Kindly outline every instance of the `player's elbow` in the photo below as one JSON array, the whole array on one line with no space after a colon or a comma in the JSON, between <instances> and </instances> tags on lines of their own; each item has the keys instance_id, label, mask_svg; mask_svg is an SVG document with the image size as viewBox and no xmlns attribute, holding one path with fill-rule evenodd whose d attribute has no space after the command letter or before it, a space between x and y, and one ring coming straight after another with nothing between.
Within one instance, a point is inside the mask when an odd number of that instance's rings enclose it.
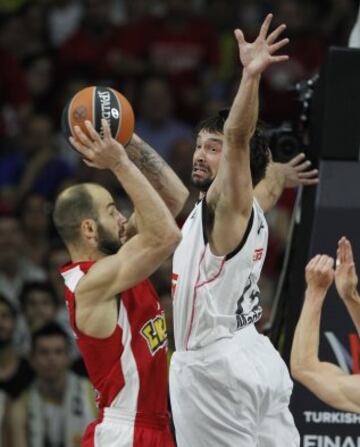
<instances>
[{"instance_id":1,"label":"player's elbow","mask_svg":"<svg viewBox=\"0 0 360 447\"><path fill-rule=\"evenodd\" d=\"M230 146L242 147L246 147L249 143L251 138L251 130L247 129L242 126L238 124L234 124L225 122L224 127L224 137Z\"/></svg>"},{"instance_id":2,"label":"player's elbow","mask_svg":"<svg viewBox=\"0 0 360 447\"><path fill-rule=\"evenodd\" d=\"M298 381L301 382L301 377L303 372L302 367L300 363L295 363L291 362L290 365L290 371L293 378Z\"/></svg>"},{"instance_id":3,"label":"player's elbow","mask_svg":"<svg viewBox=\"0 0 360 447\"><path fill-rule=\"evenodd\" d=\"M160 234L157 235L157 237L152 239L151 243L155 249L164 254L164 256L168 256L173 253L177 246L180 242L182 237L181 232L177 226L175 222Z\"/></svg>"},{"instance_id":4,"label":"player's elbow","mask_svg":"<svg viewBox=\"0 0 360 447\"><path fill-rule=\"evenodd\" d=\"M182 211L189 196L189 190L184 186L186 185L181 185L178 189L176 195L171 201L168 206L173 216L175 217Z\"/></svg>"},{"instance_id":5,"label":"player's elbow","mask_svg":"<svg viewBox=\"0 0 360 447\"><path fill-rule=\"evenodd\" d=\"M176 224L172 227L172 228L168 230L167 235L166 233L162 239L162 242L167 250L169 250L169 255L173 252L180 242L182 238L182 235L180 229L178 228Z\"/></svg>"}]
</instances>

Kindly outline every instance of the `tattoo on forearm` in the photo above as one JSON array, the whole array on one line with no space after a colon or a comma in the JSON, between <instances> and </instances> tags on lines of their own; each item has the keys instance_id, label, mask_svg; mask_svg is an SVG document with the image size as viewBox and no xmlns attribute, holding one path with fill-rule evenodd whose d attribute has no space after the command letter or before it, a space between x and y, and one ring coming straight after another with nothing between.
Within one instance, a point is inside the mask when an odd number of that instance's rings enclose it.
<instances>
[{"instance_id":1,"label":"tattoo on forearm","mask_svg":"<svg viewBox=\"0 0 360 447\"><path fill-rule=\"evenodd\" d=\"M163 171L167 164L156 152L150 145L143 141L138 142L140 143L130 143L126 148L127 153L130 159L140 170L149 180L157 190L164 188L164 184Z\"/></svg>"}]
</instances>

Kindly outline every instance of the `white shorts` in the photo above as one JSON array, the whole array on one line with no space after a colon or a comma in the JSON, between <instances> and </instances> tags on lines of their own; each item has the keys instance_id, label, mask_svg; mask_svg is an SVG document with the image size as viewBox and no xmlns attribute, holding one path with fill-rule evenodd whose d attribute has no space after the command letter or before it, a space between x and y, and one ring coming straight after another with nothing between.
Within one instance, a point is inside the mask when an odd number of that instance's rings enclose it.
<instances>
[{"instance_id":1,"label":"white shorts","mask_svg":"<svg viewBox=\"0 0 360 447\"><path fill-rule=\"evenodd\" d=\"M301 444L299 435L288 407L293 385L284 362L267 337L259 334L253 325L240 330L232 339L223 339L205 348L195 351L176 352L172 357L170 371L170 397L178 447L297 447Z\"/></svg>"},{"instance_id":2,"label":"white shorts","mask_svg":"<svg viewBox=\"0 0 360 447\"><path fill-rule=\"evenodd\" d=\"M82 447L175 447L172 435L170 429L170 420L168 415L147 415L143 413L133 414L127 413L116 408L104 408L104 418L93 422L87 429L81 444Z\"/></svg>"}]
</instances>

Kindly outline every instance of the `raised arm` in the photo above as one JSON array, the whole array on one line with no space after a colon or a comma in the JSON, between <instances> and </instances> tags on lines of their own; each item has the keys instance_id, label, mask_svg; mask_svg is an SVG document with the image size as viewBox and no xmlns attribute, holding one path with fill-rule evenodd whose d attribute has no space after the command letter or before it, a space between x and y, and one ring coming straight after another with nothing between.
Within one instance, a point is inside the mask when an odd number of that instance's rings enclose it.
<instances>
[{"instance_id":1,"label":"raised arm","mask_svg":"<svg viewBox=\"0 0 360 447\"><path fill-rule=\"evenodd\" d=\"M306 186L317 184L319 180L318 177L318 169L311 169L311 162L305 158L305 154L301 153L296 156L287 163L280 163L271 161L267 167L266 175L264 179L257 184L254 190L254 194L264 212L271 210L275 206L281 195L284 189L297 187L301 185Z\"/></svg>"},{"instance_id":2,"label":"raised arm","mask_svg":"<svg viewBox=\"0 0 360 447\"><path fill-rule=\"evenodd\" d=\"M72 138L71 142L82 155L87 165L100 169L110 169L121 183L134 205L138 230L138 234L129 241L125 243L115 255L108 256L96 262L89 271L80 281L75 292L77 304L85 310L84 315L93 314L94 307L112 299L122 291L128 289L146 278L155 271L158 267L171 253L180 239L180 232L169 210L158 194L139 170L129 159L124 149L117 141L112 138L107 122L103 119L104 133L103 140L89 122L86 123L91 140L77 127L76 134L79 141ZM96 330L92 331L87 321L85 326L88 334L97 332L98 319L95 319ZM87 320L85 316L83 321Z\"/></svg>"},{"instance_id":3,"label":"raised arm","mask_svg":"<svg viewBox=\"0 0 360 447\"><path fill-rule=\"evenodd\" d=\"M320 399L331 406L344 411L360 412L360 377L348 375L339 367L331 363L320 361L318 356L319 348L321 309L328 290L334 280L333 259L325 255L317 255L309 262L306 268L306 276L307 286L303 308L294 335L290 362L292 375Z\"/></svg>"},{"instance_id":4,"label":"raised arm","mask_svg":"<svg viewBox=\"0 0 360 447\"><path fill-rule=\"evenodd\" d=\"M189 194L188 190L174 171L158 153L147 143L134 133L130 142L125 149L130 159L138 168L148 180L154 188L160 195L170 210L173 216L176 217L182 209L187 199Z\"/></svg>"},{"instance_id":5,"label":"raised arm","mask_svg":"<svg viewBox=\"0 0 360 447\"><path fill-rule=\"evenodd\" d=\"M285 28L285 25L281 25L268 36L268 31L273 15L268 15L263 23L258 38L252 43L247 43L241 30L236 30L235 35L238 43L241 62L243 66L243 73L239 88L224 126L224 139L221 159L218 173L206 196L210 211L214 216L213 225L209 232L209 241L214 254L221 255L227 254L236 248L243 236L251 213L253 198L253 190L250 166L250 140L255 130L258 116L258 92L261 73L271 64L287 60L287 56L272 56L276 51L288 43L288 38L276 42L279 36Z\"/></svg>"},{"instance_id":6,"label":"raised arm","mask_svg":"<svg viewBox=\"0 0 360 447\"><path fill-rule=\"evenodd\" d=\"M352 249L350 242L347 238L343 237L338 242L335 278L335 282L338 293L345 305L354 323L354 324L360 336L360 299L357 287L358 287L358 278L356 272Z\"/></svg>"}]
</instances>

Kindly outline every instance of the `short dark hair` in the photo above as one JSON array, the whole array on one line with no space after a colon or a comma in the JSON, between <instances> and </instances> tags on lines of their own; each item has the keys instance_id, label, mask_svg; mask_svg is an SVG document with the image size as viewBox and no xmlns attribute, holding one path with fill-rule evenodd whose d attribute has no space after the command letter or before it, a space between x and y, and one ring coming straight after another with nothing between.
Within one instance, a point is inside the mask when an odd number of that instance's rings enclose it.
<instances>
[{"instance_id":1,"label":"short dark hair","mask_svg":"<svg viewBox=\"0 0 360 447\"><path fill-rule=\"evenodd\" d=\"M16 308L11 301L4 296L5 295L0 295L0 303L5 304L9 310L13 319L16 319L17 317L17 310Z\"/></svg>"},{"instance_id":2,"label":"short dark hair","mask_svg":"<svg viewBox=\"0 0 360 447\"><path fill-rule=\"evenodd\" d=\"M65 331L57 322L53 321L48 323L37 330L32 334L32 341L31 345L32 347L32 351L34 351L36 347L36 345L39 339L44 338L52 337L54 336L58 336L62 337L65 341L67 346L69 347L70 346L70 342L68 334Z\"/></svg>"},{"instance_id":3,"label":"short dark hair","mask_svg":"<svg viewBox=\"0 0 360 447\"><path fill-rule=\"evenodd\" d=\"M269 154L268 139L265 133L264 124L260 120L257 124L255 131L250 141L250 166L253 186L255 186L265 177L266 169L270 159ZM224 134L224 125L229 113L229 109L219 110L217 115L212 116L200 122L196 129L197 133L204 130L210 132L219 133Z\"/></svg>"},{"instance_id":4,"label":"short dark hair","mask_svg":"<svg viewBox=\"0 0 360 447\"><path fill-rule=\"evenodd\" d=\"M83 220L88 218L96 220L98 215L93 199L87 188L87 184L81 184L70 187L59 195L55 203L53 214L53 220L56 228L61 238L65 244L74 243L79 239L80 233L80 225Z\"/></svg>"},{"instance_id":5,"label":"short dark hair","mask_svg":"<svg viewBox=\"0 0 360 447\"><path fill-rule=\"evenodd\" d=\"M42 282L43 281L29 281L24 283L19 296L19 300L21 305L23 309L26 307L28 299L29 294L34 291L39 291L44 292L49 294L54 305L57 306L58 304L55 291L53 287L50 282L46 281Z\"/></svg>"}]
</instances>

